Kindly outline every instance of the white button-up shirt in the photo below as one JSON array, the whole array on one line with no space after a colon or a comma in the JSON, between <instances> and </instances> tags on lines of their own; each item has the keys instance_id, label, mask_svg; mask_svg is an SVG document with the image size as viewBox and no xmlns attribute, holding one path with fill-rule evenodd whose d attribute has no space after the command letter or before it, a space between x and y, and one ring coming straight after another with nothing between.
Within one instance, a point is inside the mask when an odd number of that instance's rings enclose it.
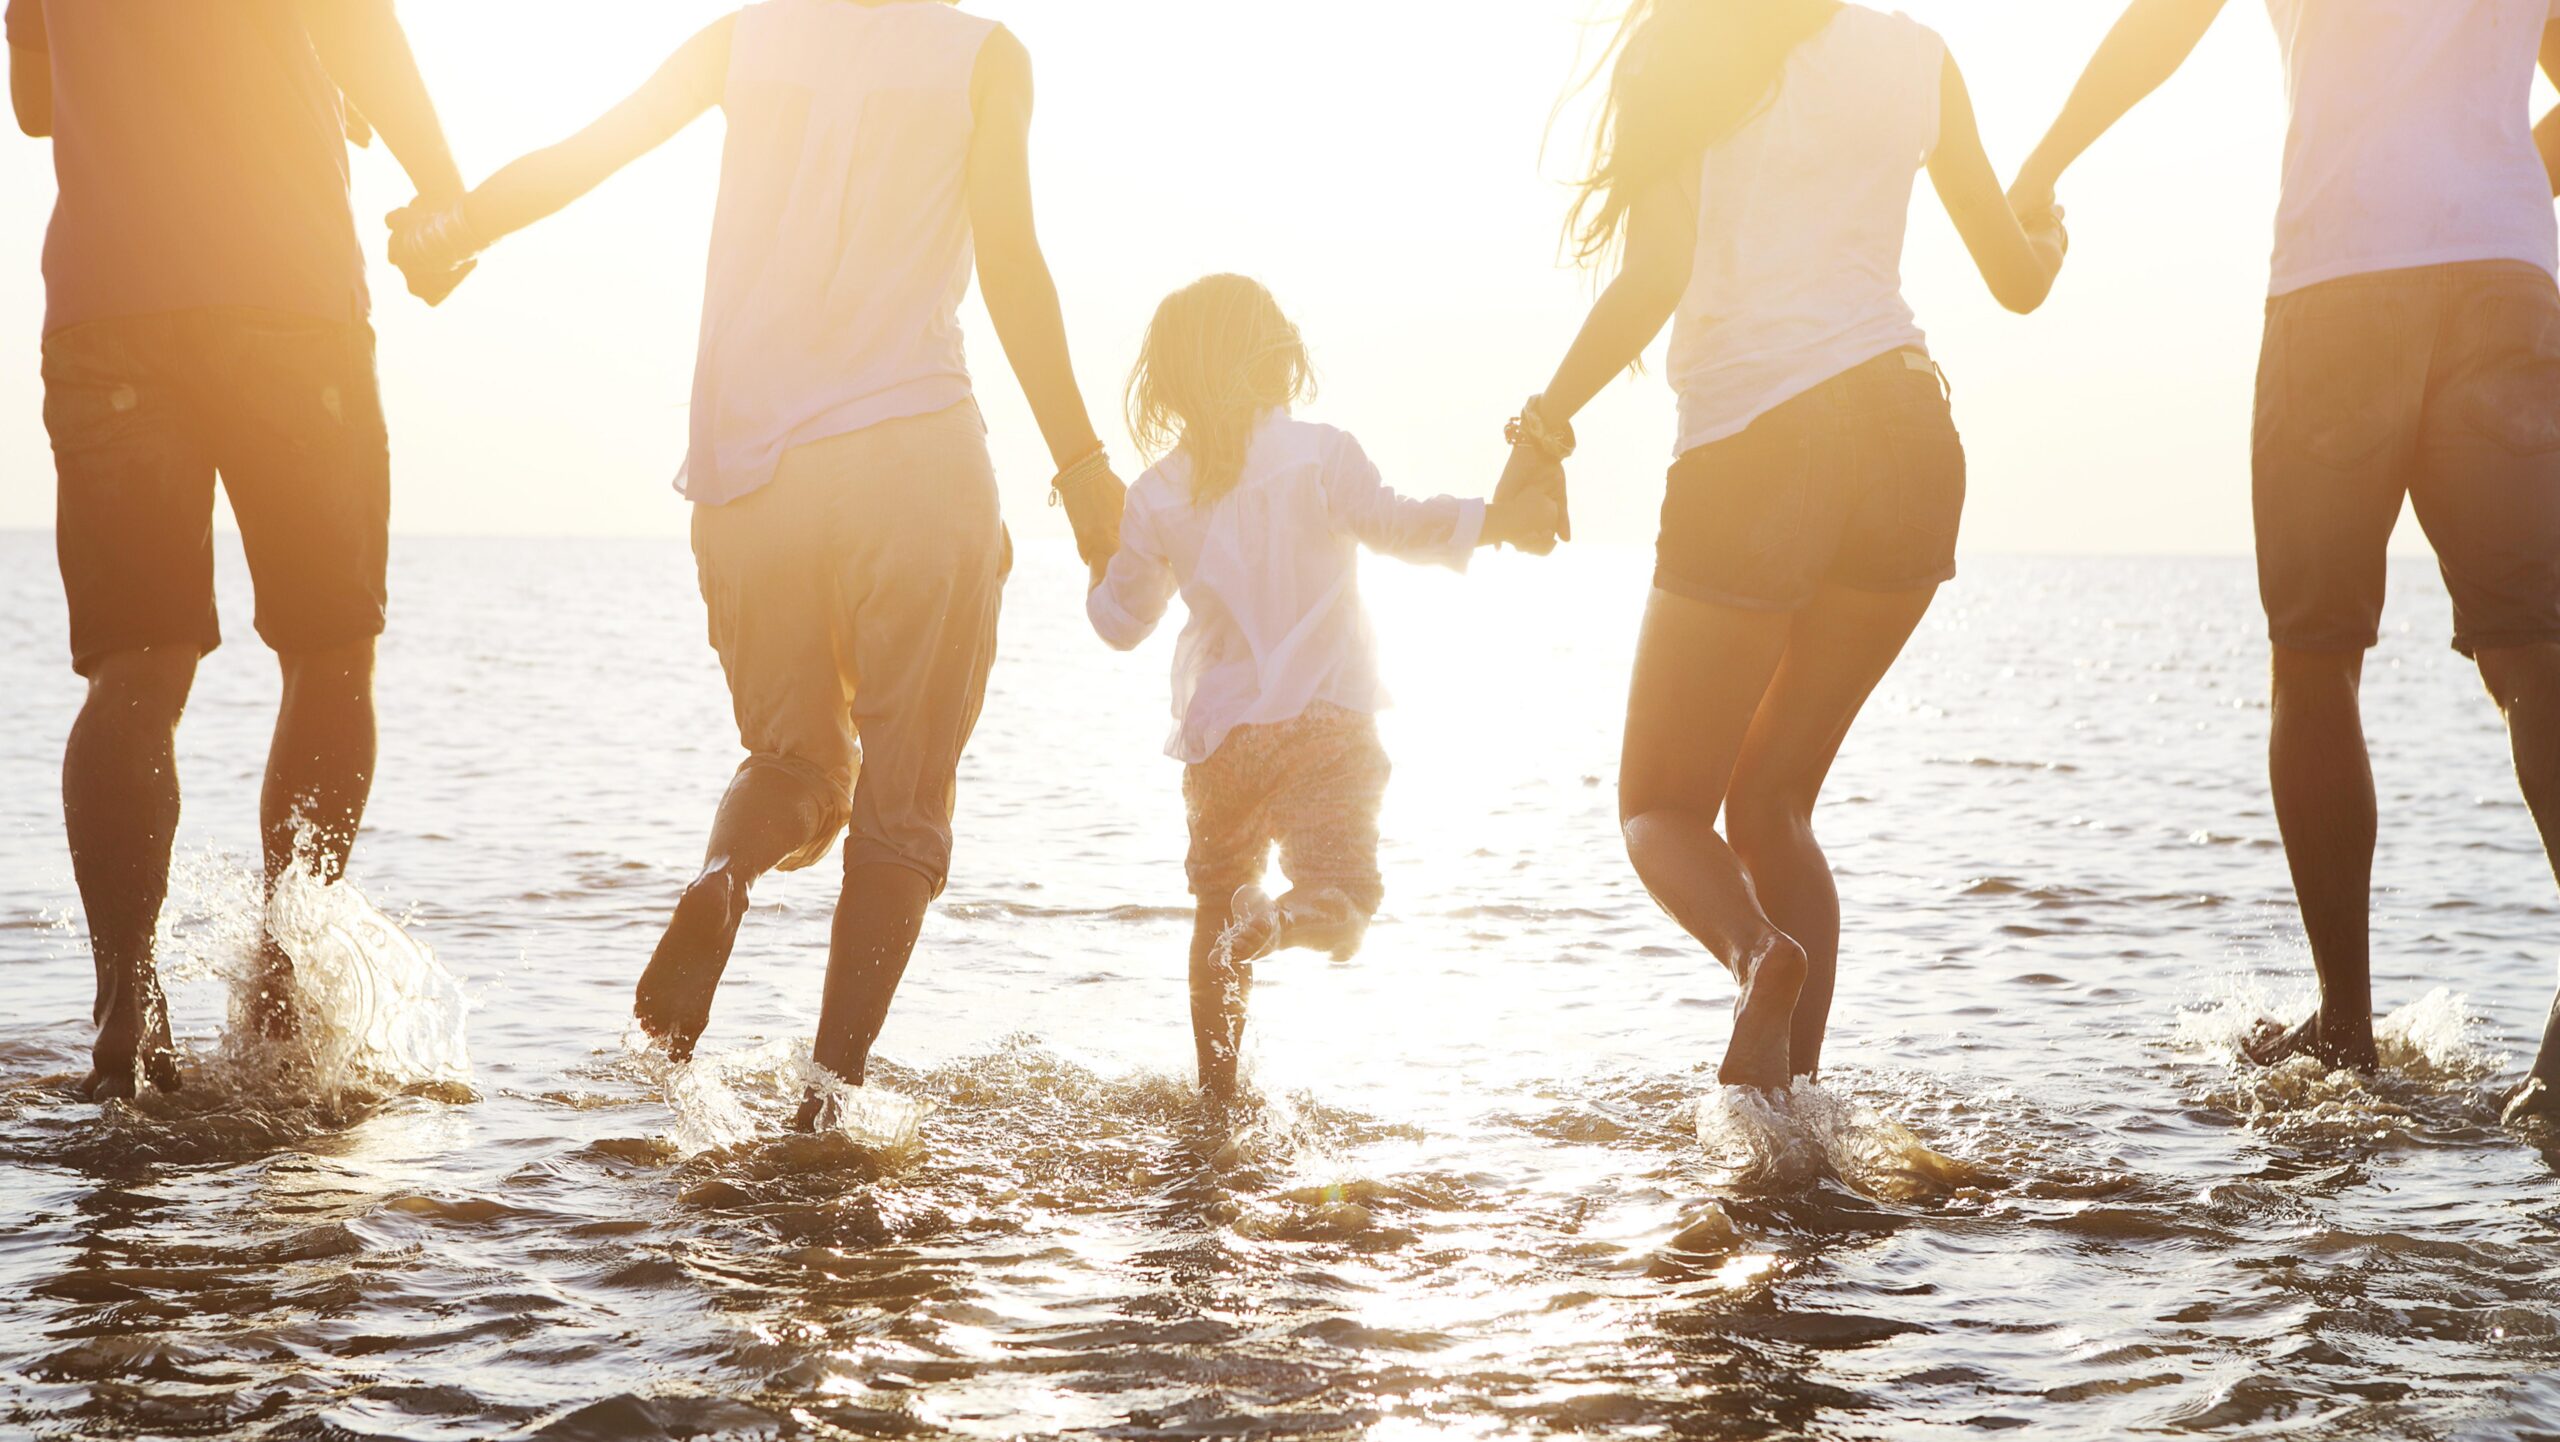
<instances>
[{"instance_id":1,"label":"white button-up shirt","mask_svg":"<svg viewBox=\"0 0 2560 1442\"><path fill-rule=\"evenodd\" d=\"M1173 661L1171 756L1193 765L1209 759L1234 727L1292 720L1318 701L1370 714L1390 703L1377 674L1374 636L1357 592L1358 547L1463 571L1482 534L1486 503L1447 497L1412 499L1394 493L1351 435L1272 411L1256 425L1242 477L1231 492L1205 508L1192 503L1189 459L1179 451L1141 477L1130 490L1119 552L1087 605L1096 632L1117 649L1132 649L1152 634L1178 590L1190 612Z\"/></svg>"}]
</instances>

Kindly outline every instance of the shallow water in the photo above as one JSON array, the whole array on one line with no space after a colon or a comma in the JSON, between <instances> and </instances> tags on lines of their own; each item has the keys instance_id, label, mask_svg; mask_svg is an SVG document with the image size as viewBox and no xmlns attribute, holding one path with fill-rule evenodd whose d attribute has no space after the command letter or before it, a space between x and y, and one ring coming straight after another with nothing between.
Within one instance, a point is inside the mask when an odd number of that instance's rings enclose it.
<instances>
[{"instance_id":1,"label":"shallow water","mask_svg":"<svg viewBox=\"0 0 2560 1442\"><path fill-rule=\"evenodd\" d=\"M249 931L255 785L275 686L238 585L182 740L189 817L168 928L191 1090L104 1115L61 1094L84 1060L88 972L52 796L59 741L76 701L44 538L0 539L0 956L13 992L0 1039L0 1430L44 1436L351 1437L1517 1435L1923 1438L2023 1426L2040 1436L2518 1437L2560 1419L2560 1147L2495 1124L2551 995L2555 890L2428 568L2405 563L2368 691L2386 819L2376 933L2390 1069L2375 1081L2234 1068L2230 1043L2261 1010L2301 1008L2309 985L2261 777L2263 659L2246 562L1978 560L1948 593L1842 756L1823 820L1848 906L1848 955L1826 1085L1772 1103L1715 1088L1732 987L1643 897L1615 843L1615 717L1645 570L1633 552L1485 561L1471 579L1371 568L1394 683L1387 909L1358 961L1265 964L1249 1046L1252 1104L1208 1115L1189 1091L1178 768L1161 758L1164 648L1114 658L1083 634L1073 570L1030 553L1009 597L1005 657L963 784L963 851L883 1042L884 1066L838 1133L785 1137L817 1000L832 867L764 887L699 1063L674 1073L622 1040L629 991L735 756L683 549L644 543L402 542L383 675L385 771L355 880L380 917L336 897L307 944L339 947L341 989L298 1065L223 1041L223 970Z\"/></svg>"}]
</instances>

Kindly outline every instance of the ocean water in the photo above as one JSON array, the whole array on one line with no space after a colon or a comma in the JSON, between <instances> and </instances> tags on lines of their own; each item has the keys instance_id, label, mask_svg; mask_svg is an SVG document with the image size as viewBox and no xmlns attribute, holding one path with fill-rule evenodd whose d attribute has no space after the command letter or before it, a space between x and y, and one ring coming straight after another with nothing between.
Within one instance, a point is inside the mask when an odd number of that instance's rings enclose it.
<instances>
[{"instance_id":1,"label":"ocean water","mask_svg":"<svg viewBox=\"0 0 2560 1442\"><path fill-rule=\"evenodd\" d=\"M0 1433L41 1437L495 1438L1044 1436L1929 1438L1965 1435L2508 1439L2560 1430L2560 1143L2496 1124L2551 998L2560 901L2429 568L2403 562L2367 689L2385 817L2375 940L2389 1067L2372 1080L2235 1066L2231 1042L2254 1016L2308 1004L2307 962L2262 781L2264 654L2245 561L1979 559L1947 593L1843 753L1819 824L1842 877L1847 957L1824 1085L1773 1102L1716 1087L1732 984L1649 904L1613 826L1616 726L1646 567L1635 551L1489 558L1467 579L1374 564L1367 575L1396 690L1385 912L1358 960L1266 963L1250 1037L1251 1105L1213 1116L1189 1088L1178 768L1161 757L1166 646L1114 657L1085 634L1073 563L1027 537L987 716L963 773L961 853L882 1044L883 1065L835 1133L789 1137L823 965L832 865L763 886L698 1063L673 1071L624 1039L629 994L736 756L684 549L657 543L402 541L393 629L382 654L383 773L351 889L286 898L318 1019L307 1055L282 1059L226 1039L226 972L255 928L254 799L276 682L227 557L229 645L207 662L181 741L188 810L166 941L189 1090L102 1112L63 1095L84 1064L89 971L55 807L57 749L77 702L45 537L0 542Z\"/></svg>"}]
</instances>

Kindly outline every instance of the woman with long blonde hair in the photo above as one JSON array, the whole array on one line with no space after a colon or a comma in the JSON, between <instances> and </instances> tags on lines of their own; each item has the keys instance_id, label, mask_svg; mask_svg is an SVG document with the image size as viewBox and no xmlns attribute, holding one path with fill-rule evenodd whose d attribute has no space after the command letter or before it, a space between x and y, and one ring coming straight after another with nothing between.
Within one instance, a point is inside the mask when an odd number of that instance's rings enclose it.
<instances>
[{"instance_id":1,"label":"woman with long blonde hair","mask_svg":"<svg viewBox=\"0 0 2560 1442\"><path fill-rule=\"evenodd\" d=\"M1190 962L1191 999L1201 1087L1214 1098L1233 1094L1253 961L1284 948L1310 948L1346 958L1358 948L1385 892L1377 861L1379 811L1390 769L1373 718L1386 703L1356 582L1359 547L1462 569L1477 546L1546 539L1556 523L1552 501L1530 493L1500 503L1399 497L1348 433L1293 418L1289 408L1313 393L1312 369L1302 337L1264 286L1239 275L1213 275L1169 296L1155 313L1127 391L1132 433L1160 462L1130 488L1119 552L1088 600L1089 619L1108 644L1130 650L1152 633L1178 591L1191 613L1174 657L1170 755L1187 764L1184 787L1191 837L1187 868L1197 907ZM1275 843L1292 890L1275 901L1258 886Z\"/></svg>"},{"instance_id":2,"label":"woman with long blonde hair","mask_svg":"<svg viewBox=\"0 0 2560 1442\"><path fill-rule=\"evenodd\" d=\"M1985 154L1964 82L1939 36L1907 18L1833 0L1640 0L1616 36L1589 169L1571 217L1570 246L1586 265L1617 258L1616 272L1551 381L1513 421L1514 455L1499 494L1563 494L1574 416L1672 323L1669 374L1679 398L1680 429L1631 692L1619 787L1629 856L1655 899L1733 972L1741 988L1721 1080L1773 1089L1818 1070L1840 947L1837 889L1812 827L1812 809L1843 738L1953 569L1966 468L1943 376L1900 293L1900 260L1915 175L1925 168L1995 297L2021 314L2042 304L2067 249L2056 211L2021 226Z\"/></svg>"}]
</instances>

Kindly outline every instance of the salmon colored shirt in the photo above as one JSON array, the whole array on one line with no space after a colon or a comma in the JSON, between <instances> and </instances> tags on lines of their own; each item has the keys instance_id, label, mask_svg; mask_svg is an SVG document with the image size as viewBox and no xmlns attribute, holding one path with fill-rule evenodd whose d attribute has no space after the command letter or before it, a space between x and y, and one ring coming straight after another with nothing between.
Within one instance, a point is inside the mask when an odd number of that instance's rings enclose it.
<instances>
[{"instance_id":1,"label":"salmon colored shirt","mask_svg":"<svg viewBox=\"0 0 2560 1442\"><path fill-rule=\"evenodd\" d=\"M45 333L116 317L216 307L248 307L350 323L369 313L363 258L351 209L342 103L290 0L7 0L6 33L10 48L47 55L52 81L53 147L59 192L43 255L48 300Z\"/></svg>"}]
</instances>

